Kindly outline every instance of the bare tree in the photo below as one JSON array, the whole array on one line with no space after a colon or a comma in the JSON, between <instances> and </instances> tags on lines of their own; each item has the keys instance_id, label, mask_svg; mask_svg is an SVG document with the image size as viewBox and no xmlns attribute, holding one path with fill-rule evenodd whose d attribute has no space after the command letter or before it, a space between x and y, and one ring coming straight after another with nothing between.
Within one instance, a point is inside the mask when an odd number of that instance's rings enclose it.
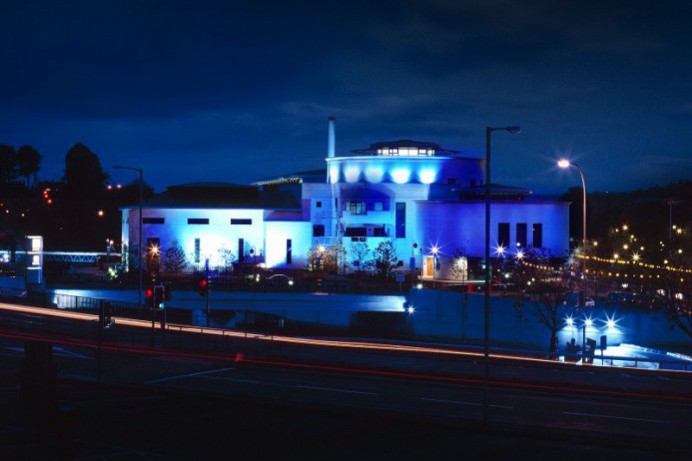
<instances>
[{"instance_id":1,"label":"bare tree","mask_svg":"<svg viewBox=\"0 0 692 461\"><path fill-rule=\"evenodd\" d=\"M363 274L372 270L374 263L372 259L370 258L371 252L366 243L364 242L352 242L350 250L351 258L351 263L349 264L351 271L356 273L358 277L362 276Z\"/></svg>"},{"instance_id":2,"label":"bare tree","mask_svg":"<svg viewBox=\"0 0 692 461\"><path fill-rule=\"evenodd\" d=\"M561 327L563 318L565 314L565 303L569 289L569 272L561 268L551 268L549 258L531 250L525 257L521 267L518 272L518 278L521 288L522 303L517 304L520 309L525 299L534 306L534 316L550 331L550 341L549 350L552 354L558 351L558 339L557 334Z\"/></svg>"},{"instance_id":3,"label":"bare tree","mask_svg":"<svg viewBox=\"0 0 692 461\"><path fill-rule=\"evenodd\" d=\"M385 278L397 264L398 260L393 242L390 239L379 243L375 250L373 252L375 267L379 275Z\"/></svg>"}]
</instances>

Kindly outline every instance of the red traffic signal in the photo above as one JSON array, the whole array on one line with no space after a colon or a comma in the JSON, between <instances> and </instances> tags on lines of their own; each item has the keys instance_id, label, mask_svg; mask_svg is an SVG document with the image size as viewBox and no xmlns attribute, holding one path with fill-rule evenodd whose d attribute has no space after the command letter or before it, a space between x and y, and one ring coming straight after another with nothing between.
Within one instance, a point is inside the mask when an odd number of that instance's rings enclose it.
<instances>
[{"instance_id":1,"label":"red traffic signal","mask_svg":"<svg viewBox=\"0 0 692 461\"><path fill-rule=\"evenodd\" d=\"M198 292L201 296L206 297L208 293L209 285L209 281L205 278L203 278L198 281Z\"/></svg>"},{"instance_id":2,"label":"red traffic signal","mask_svg":"<svg viewBox=\"0 0 692 461\"><path fill-rule=\"evenodd\" d=\"M145 295L145 300L146 306L151 309L154 305L154 292L153 288L147 288L144 293Z\"/></svg>"}]
</instances>

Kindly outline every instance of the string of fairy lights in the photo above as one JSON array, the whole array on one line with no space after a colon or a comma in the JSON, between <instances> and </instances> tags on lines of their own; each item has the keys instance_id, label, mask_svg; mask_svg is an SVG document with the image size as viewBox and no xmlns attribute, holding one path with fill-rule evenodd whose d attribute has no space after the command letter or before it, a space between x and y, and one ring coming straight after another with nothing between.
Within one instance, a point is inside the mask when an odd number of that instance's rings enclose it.
<instances>
[{"instance_id":1,"label":"string of fairy lights","mask_svg":"<svg viewBox=\"0 0 692 461\"><path fill-rule=\"evenodd\" d=\"M632 272L633 267L621 270L585 269L584 273L593 276L604 278L606 277L618 280L642 281L647 280L661 280L661 274L646 273L636 272ZM661 266L650 264L636 264L630 263L629 266L639 266L648 269L659 270L666 270L671 272L686 273L692 273L692 270L683 268L676 268L668 266ZM563 269L541 264L537 264L527 261L522 261L522 265L538 270L555 273L561 272ZM610 262L604 258L597 258L603 260L598 262ZM682 283L686 280L682 276L679 281ZM583 256L579 259L585 259ZM592 257L589 259L597 259Z\"/></svg>"}]
</instances>

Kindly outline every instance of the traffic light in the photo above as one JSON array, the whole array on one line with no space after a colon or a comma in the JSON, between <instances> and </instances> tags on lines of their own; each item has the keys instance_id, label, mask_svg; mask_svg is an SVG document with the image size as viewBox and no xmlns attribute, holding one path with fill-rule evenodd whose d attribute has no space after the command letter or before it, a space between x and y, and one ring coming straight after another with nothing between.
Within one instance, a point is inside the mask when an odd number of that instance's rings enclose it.
<instances>
[{"instance_id":1,"label":"traffic light","mask_svg":"<svg viewBox=\"0 0 692 461\"><path fill-rule=\"evenodd\" d=\"M147 288L145 291L145 297L146 307L151 308L155 307L154 306L154 289L152 288Z\"/></svg>"},{"instance_id":2,"label":"traffic light","mask_svg":"<svg viewBox=\"0 0 692 461\"><path fill-rule=\"evenodd\" d=\"M209 283L207 277L199 279L198 284L198 292L200 296L205 297L208 295Z\"/></svg>"},{"instance_id":3,"label":"traffic light","mask_svg":"<svg viewBox=\"0 0 692 461\"><path fill-rule=\"evenodd\" d=\"M160 309L164 308L165 293L165 289L164 285L158 285L153 288L154 293L153 294L153 308Z\"/></svg>"}]
</instances>

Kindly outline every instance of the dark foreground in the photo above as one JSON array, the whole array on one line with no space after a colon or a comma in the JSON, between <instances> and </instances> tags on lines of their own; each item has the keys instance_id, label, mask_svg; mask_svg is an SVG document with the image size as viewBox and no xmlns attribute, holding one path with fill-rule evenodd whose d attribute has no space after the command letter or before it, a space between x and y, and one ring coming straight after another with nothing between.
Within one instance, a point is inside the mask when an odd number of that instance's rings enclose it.
<instances>
[{"instance_id":1,"label":"dark foreground","mask_svg":"<svg viewBox=\"0 0 692 461\"><path fill-rule=\"evenodd\" d=\"M577 460L592 459L626 460L663 459L685 459L682 452L665 444L649 444L627 437L609 437L564 433L527 428L497 427L486 433L480 424L439 422L426 418L389 414L373 410L340 408L320 409L314 406L285 404L244 398L238 399L181 392L108 387L74 382L61 382L59 389L60 406L76 415L76 429L73 448L76 460L230 460L297 459L362 460L447 459ZM50 423L50 417L38 420L29 416L22 407L18 391L5 382L0 397L0 460L45 460L58 459L60 443L57 433L69 433L69 419L60 419L60 430Z\"/></svg>"}]
</instances>

